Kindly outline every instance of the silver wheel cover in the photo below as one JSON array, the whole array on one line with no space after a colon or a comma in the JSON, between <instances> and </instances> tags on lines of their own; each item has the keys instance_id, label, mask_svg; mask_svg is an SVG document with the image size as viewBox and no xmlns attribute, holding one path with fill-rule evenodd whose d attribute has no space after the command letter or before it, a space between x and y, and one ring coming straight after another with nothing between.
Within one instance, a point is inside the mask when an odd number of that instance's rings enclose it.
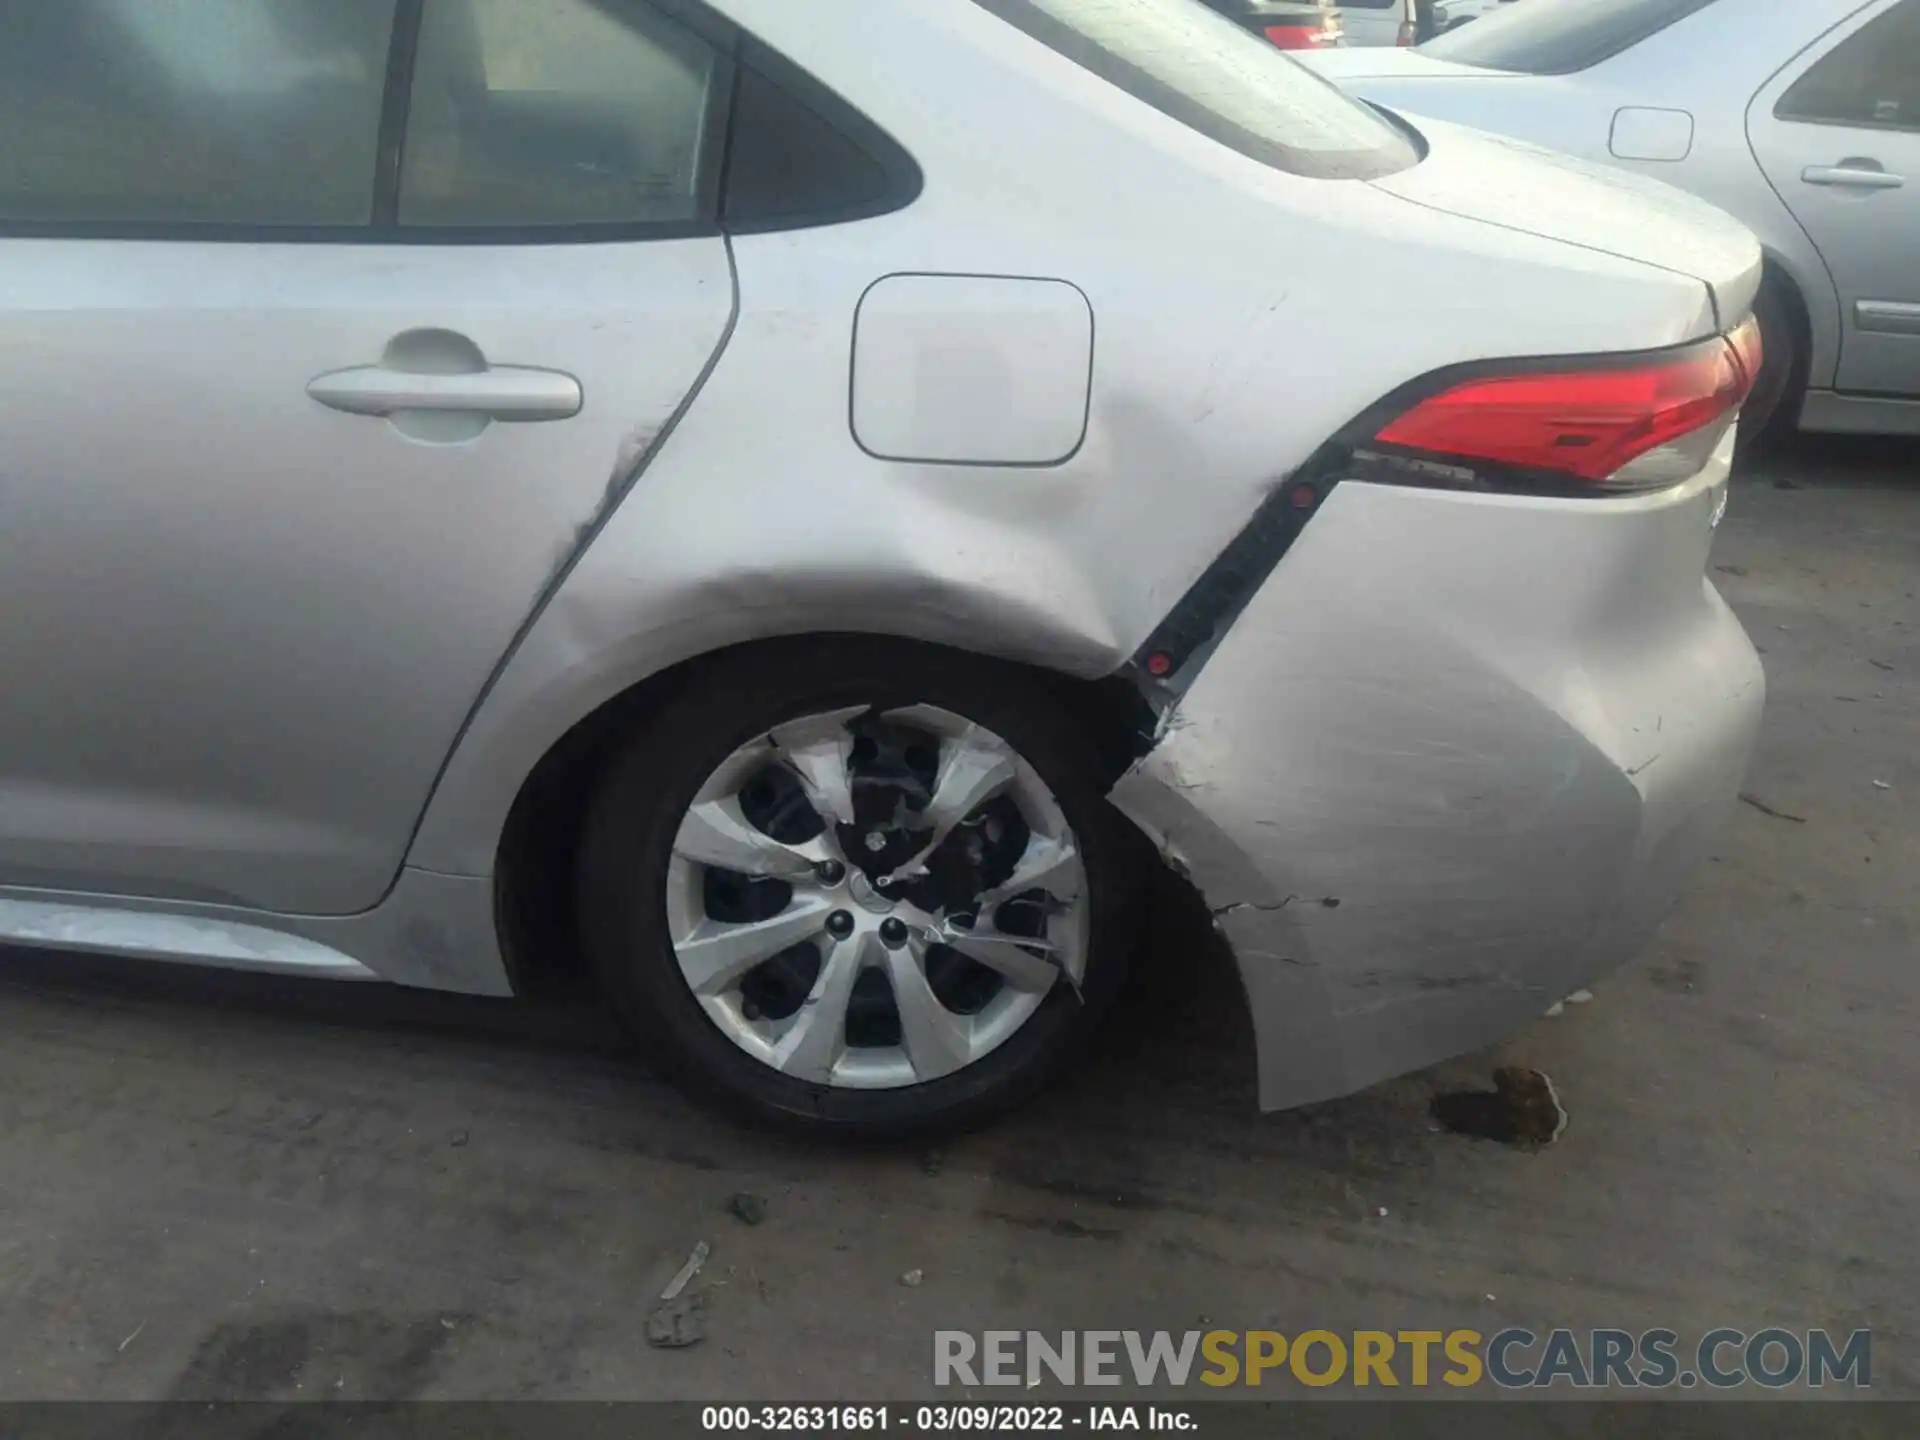
<instances>
[{"instance_id":1,"label":"silver wheel cover","mask_svg":"<svg viewBox=\"0 0 1920 1440\"><path fill-rule=\"evenodd\" d=\"M763 1064L802 1081L852 1089L897 1089L953 1074L995 1050L1029 1021L1057 983L1079 989L1086 963L1088 916L1085 876L1078 845L1054 796L1026 761L994 733L944 709L919 706L880 713L861 707L797 719L736 749L705 781L678 826L666 882L667 925L681 975L708 1017L733 1043ZM857 793L867 785L883 795L890 781L864 778L855 759L855 722L870 718L924 736L938 758L922 809L896 807L891 825L871 825L845 847L838 827L856 825ZM1008 874L974 894L972 915L955 904L928 908L898 893L929 875L928 862L954 844L980 854L975 829L994 837L1006 829L986 808L1003 799L1014 807L1028 835ZM774 765L790 773L823 829L802 844L781 843L749 820L742 791ZM812 946L820 961L810 989L791 1014L763 1014L745 992L757 970L802 945ZM763 919L723 920L709 916L708 882L712 873L783 882L792 892L783 908ZM849 1013L862 975L883 974L897 1020L898 1044L849 1043ZM979 977L992 995L967 1014L948 1007L930 978L929 959L953 966L935 947L953 950L998 978ZM876 875L878 853L912 848ZM1023 918L1014 932L1001 929L1016 912Z\"/></svg>"}]
</instances>

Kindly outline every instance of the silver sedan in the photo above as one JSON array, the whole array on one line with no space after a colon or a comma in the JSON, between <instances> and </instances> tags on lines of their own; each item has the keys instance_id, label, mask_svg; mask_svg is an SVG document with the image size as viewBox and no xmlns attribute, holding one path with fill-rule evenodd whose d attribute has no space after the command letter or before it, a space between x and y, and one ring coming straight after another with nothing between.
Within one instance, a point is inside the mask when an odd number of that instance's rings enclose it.
<instances>
[{"instance_id":1,"label":"silver sedan","mask_svg":"<svg viewBox=\"0 0 1920 1440\"><path fill-rule=\"evenodd\" d=\"M979 1121L1067 1066L1123 985L1148 868L1164 860L1198 888L1239 960L1270 1108L1326 1098L1490 1041L1633 953L1714 840L1755 737L1765 684L1753 647L1705 575L1742 405L1756 373L1761 251L1748 231L1692 197L1441 123L1411 132L1301 69L1265 38L1190 0L174 0L0 1L0 939L505 996L577 966L652 1055L694 1089L756 1116L867 1135Z\"/></svg>"},{"instance_id":2,"label":"silver sedan","mask_svg":"<svg viewBox=\"0 0 1920 1440\"><path fill-rule=\"evenodd\" d=\"M1663 179L1725 208L1759 235L1766 252L1766 280L1757 307L1769 361L1743 422L1749 436L1797 424L1807 430L1920 434L1920 0L1544 0L1508 7L1409 52L1367 51L1313 55L1307 61L1362 97L1397 110L1459 122Z\"/></svg>"}]
</instances>

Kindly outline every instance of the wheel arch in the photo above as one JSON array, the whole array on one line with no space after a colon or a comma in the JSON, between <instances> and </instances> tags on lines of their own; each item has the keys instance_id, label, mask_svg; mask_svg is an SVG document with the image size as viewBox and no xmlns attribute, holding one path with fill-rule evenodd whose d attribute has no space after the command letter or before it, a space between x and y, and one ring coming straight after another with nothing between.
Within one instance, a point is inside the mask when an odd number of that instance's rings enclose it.
<instances>
[{"instance_id":1,"label":"wheel arch","mask_svg":"<svg viewBox=\"0 0 1920 1440\"><path fill-rule=\"evenodd\" d=\"M1764 263L1763 282L1773 284L1796 313L1804 384L1823 389L1837 372L1841 339L1840 306L1837 287L1823 260L1794 221L1786 233L1759 233Z\"/></svg>"},{"instance_id":2,"label":"wheel arch","mask_svg":"<svg viewBox=\"0 0 1920 1440\"><path fill-rule=\"evenodd\" d=\"M1788 380L1788 388L1781 401L1792 417L1791 428L1797 428L1800 411L1814 374L1821 373L1822 364L1829 373L1837 360L1837 355L1822 357L1816 353L1816 337L1806 288L1788 261L1770 246L1763 249L1764 265L1762 283L1780 297L1794 332L1794 369Z\"/></svg>"},{"instance_id":3,"label":"wheel arch","mask_svg":"<svg viewBox=\"0 0 1920 1440\"><path fill-rule=\"evenodd\" d=\"M502 822L491 871L502 954L515 993L536 996L577 991L585 980L574 913L573 879L581 830L592 789L623 738L670 702L705 667L756 649L772 650L829 638L866 638L990 661L1021 672L1076 717L1097 753L1109 784L1117 779L1150 742L1152 716L1136 688L1116 674L1093 679L975 649L872 630L801 630L743 640L691 654L635 680L576 719L548 744L518 784Z\"/></svg>"}]
</instances>

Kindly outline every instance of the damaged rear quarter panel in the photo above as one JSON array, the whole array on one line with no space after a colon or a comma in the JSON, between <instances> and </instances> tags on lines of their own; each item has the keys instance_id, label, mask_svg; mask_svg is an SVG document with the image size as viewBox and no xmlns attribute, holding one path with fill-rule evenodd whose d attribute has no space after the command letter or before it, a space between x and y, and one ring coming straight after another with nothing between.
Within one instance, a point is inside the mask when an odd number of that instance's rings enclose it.
<instances>
[{"instance_id":1,"label":"damaged rear quarter panel","mask_svg":"<svg viewBox=\"0 0 1920 1440\"><path fill-rule=\"evenodd\" d=\"M1200 888L1239 961L1260 1048L1262 1102L1271 1107L1328 1098L1485 1039L1538 1013L1556 998L1554 968L1573 968L1633 849L1639 806L1631 783L1556 714L1457 654L1409 643L1391 630L1339 633L1346 654L1328 650L1313 631L1267 628L1258 612L1244 617L1157 748L1116 786L1112 798ZM1259 667L1236 665L1236 648L1262 647Z\"/></svg>"},{"instance_id":2,"label":"damaged rear quarter panel","mask_svg":"<svg viewBox=\"0 0 1920 1440\"><path fill-rule=\"evenodd\" d=\"M740 310L734 334L700 396L543 607L475 713L421 822L409 863L452 875L490 874L504 822L525 776L570 727L624 690L679 662L742 641L835 630L903 636L1094 679L1120 666L1278 482L1356 415L1414 376L1491 353L1613 349L1683 336L1699 308L1699 286L1611 257L1413 207L1373 187L1306 180L1251 162L1086 75L976 6L805 7L740 0L728 12L827 86L849 96L917 159L925 188L907 209L854 223L733 237ZM855 313L876 279L899 274L1054 278L1080 290L1093 317L1092 379L1083 444L1058 464L983 466L879 459L859 449L850 420ZM1350 267L1370 276L1364 288L1298 283ZM1497 281L1510 303L1495 310L1470 297ZM1434 289L1434 266L1458 282Z\"/></svg>"},{"instance_id":3,"label":"damaged rear quarter panel","mask_svg":"<svg viewBox=\"0 0 1920 1440\"><path fill-rule=\"evenodd\" d=\"M1633 951L1682 886L1735 794L1757 723L1762 685L1751 647L1702 575L1717 470L1673 494L1621 502L1500 501L1349 483L1338 488L1199 674L1155 748L1116 785L1111 797L1199 888L1238 958L1259 1048L1262 1104L1271 1109L1332 1097L1493 1041Z\"/></svg>"}]
</instances>

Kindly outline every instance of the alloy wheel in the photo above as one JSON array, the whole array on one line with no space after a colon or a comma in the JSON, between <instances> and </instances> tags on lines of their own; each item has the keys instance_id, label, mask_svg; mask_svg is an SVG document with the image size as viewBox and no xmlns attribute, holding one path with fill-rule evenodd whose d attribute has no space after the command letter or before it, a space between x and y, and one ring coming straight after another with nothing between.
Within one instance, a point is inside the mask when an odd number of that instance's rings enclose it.
<instances>
[{"instance_id":1,"label":"alloy wheel","mask_svg":"<svg viewBox=\"0 0 1920 1440\"><path fill-rule=\"evenodd\" d=\"M1088 927L1087 885L1079 848L1054 795L1027 762L1000 736L950 711L923 705L883 711L860 706L797 718L735 749L704 781L678 826L667 874L666 921L680 975L709 1019L740 1049L774 1070L811 1083L850 1089L890 1089L924 1083L961 1070L1000 1046L1030 1020L1057 985L1078 991L1085 974Z\"/></svg>"}]
</instances>

